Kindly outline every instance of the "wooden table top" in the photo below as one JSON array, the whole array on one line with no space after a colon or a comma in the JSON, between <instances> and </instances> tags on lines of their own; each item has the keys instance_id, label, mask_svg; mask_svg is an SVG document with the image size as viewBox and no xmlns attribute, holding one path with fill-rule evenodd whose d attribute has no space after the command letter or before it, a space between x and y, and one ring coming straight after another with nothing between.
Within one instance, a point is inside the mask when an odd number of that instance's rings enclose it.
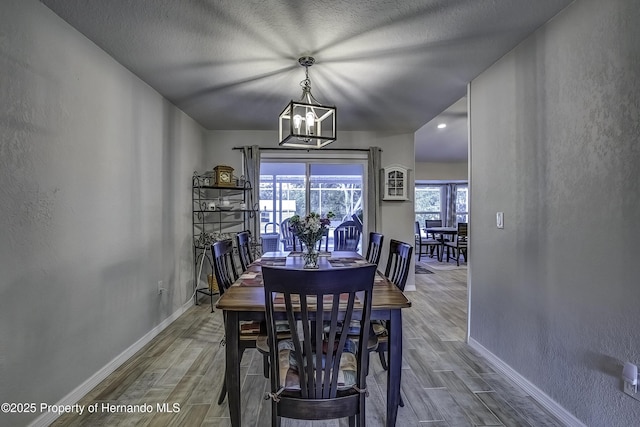
<instances>
[{"instance_id":1,"label":"wooden table top","mask_svg":"<svg viewBox=\"0 0 640 427\"><path fill-rule=\"evenodd\" d=\"M457 227L429 227L425 229L427 230L426 231L430 233L457 233L458 230Z\"/></svg>"},{"instance_id":2,"label":"wooden table top","mask_svg":"<svg viewBox=\"0 0 640 427\"><path fill-rule=\"evenodd\" d=\"M261 265L279 266L297 269L302 269L304 262L299 253L289 252L267 252L261 258L254 261L232 286L220 297L216 305L218 309L233 311L265 311L264 291L262 282ZM386 278L379 270L373 286L372 310L398 309L410 307L411 303L400 289ZM319 259L319 269L326 269L347 268L351 266L366 264L367 262L361 255L355 252L335 252L322 254Z\"/></svg>"}]
</instances>

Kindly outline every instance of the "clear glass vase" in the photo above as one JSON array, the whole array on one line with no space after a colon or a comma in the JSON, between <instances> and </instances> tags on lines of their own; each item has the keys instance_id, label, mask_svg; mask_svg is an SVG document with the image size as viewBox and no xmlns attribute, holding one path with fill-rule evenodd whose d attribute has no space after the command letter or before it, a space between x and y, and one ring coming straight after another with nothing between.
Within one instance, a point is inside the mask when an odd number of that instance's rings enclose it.
<instances>
[{"instance_id":1,"label":"clear glass vase","mask_svg":"<svg viewBox=\"0 0 640 427\"><path fill-rule=\"evenodd\" d=\"M308 245L302 253L302 257L304 261L304 269L314 269L318 268L318 259L319 255L316 249L315 245Z\"/></svg>"}]
</instances>

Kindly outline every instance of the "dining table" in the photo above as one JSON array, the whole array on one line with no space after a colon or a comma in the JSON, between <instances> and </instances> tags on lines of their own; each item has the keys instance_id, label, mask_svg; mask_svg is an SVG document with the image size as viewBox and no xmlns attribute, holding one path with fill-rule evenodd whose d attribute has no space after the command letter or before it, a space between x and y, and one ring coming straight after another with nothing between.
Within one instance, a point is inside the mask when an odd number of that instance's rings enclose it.
<instances>
[{"instance_id":1,"label":"dining table","mask_svg":"<svg viewBox=\"0 0 640 427\"><path fill-rule=\"evenodd\" d=\"M440 238L439 240L442 244L443 250L439 253L439 257L438 261L443 262L444 248L445 236L452 236L452 239L457 235L458 231L457 227L429 227L425 229L427 236L430 234L434 235L434 237L438 234Z\"/></svg>"},{"instance_id":2,"label":"dining table","mask_svg":"<svg viewBox=\"0 0 640 427\"><path fill-rule=\"evenodd\" d=\"M241 385L239 356L240 324L244 321L261 321L265 319L265 298L261 272L261 267L264 265L295 269L303 269L304 263L301 252L267 252L253 262L222 295L215 306L224 311L225 325L225 374L230 420L233 427L241 427ZM402 309L410 307L412 303L399 288L378 270L374 282L372 298L372 310L371 319L385 320L387 325L389 354L388 355L386 427L395 426L400 398L400 385L402 361ZM318 268L323 269L347 268L368 263L358 252L334 251L320 253Z\"/></svg>"}]
</instances>

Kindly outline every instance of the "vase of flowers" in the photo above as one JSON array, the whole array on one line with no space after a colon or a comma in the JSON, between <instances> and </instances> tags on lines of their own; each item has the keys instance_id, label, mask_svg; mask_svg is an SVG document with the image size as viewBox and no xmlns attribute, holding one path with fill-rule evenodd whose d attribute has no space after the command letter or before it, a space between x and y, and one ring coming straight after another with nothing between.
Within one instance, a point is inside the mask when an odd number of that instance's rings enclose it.
<instances>
[{"instance_id":1,"label":"vase of flowers","mask_svg":"<svg viewBox=\"0 0 640 427\"><path fill-rule=\"evenodd\" d=\"M335 215L330 211L324 217L317 213L313 212L303 217L296 215L290 218L290 227L292 232L300 241L304 246L302 256L305 263L304 268L318 268L318 252L316 246L317 242L321 240L326 233L330 225L330 221Z\"/></svg>"}]
</instances>

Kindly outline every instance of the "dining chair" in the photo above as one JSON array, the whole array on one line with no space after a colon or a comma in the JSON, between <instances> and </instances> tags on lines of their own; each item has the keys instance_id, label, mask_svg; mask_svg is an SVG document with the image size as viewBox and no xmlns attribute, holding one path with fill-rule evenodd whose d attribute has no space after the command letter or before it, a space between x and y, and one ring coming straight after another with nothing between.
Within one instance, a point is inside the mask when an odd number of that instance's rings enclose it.
<instances>
[{"instance_id":1,"label":"dining chair","mask_svg":"<svg viewBox=\"0 0 640 427\"><path fill-rule=\"evenodd\" d=\"M453 241L449 241L443 242L446 248L447 256L447 263L450 259L450 249L453 253L451 258L455 259L459 267L460 263L460 257L463 256L466 263L468 260L468 223L459 222L457 225L457 232L456 236Z\"/></svg>"},{"instance_id":2,"label":"dining chair","mask_svg":"<svg viewBox=\"0 0 640 427\"><path fill-rule=\"evenodd\" d=\"M283 251L295 251L302 250L301 244L297 240L290 227L290 217L281 222L280 226L280 230L281 242L283 245Z\"/></svg>"},{"instance_id":3,"label":"dining chair","mask_svg":"<svg viewBox=\"0 0 640 427\"><path fill-rule=\"evenodd\" d=\"M328 270L295 270L278 267L262 266L265 297L267 331L270 353L270 390L264 398L271 399L272 417L272 426L280 426L282 417L303 420L325 420L349 417L349 426L355 426L356 418L359 426L365 427L365 404L367 392L366 375L368 370L369 354L366 347L369 341L371 302L376 266L371 264L361 266ZM286 319L291 332L291 339L277 340L277 323L278 319ZM341 332L341 324L351 324L352 320L360 323L360 332L356 340Z\"/></svg>"},{"instance_id":4,"label":"dining chair","mask_svg":"<svg viewBox=\"0 0 640 427\"><path fill-rule=\"evenodd\" d=\"M410 244L392 239L389 245L389 253L385 272L385 276L402 291L404 291L411 263L413 248ZM388 370L388 366L384 352L388 352L388 332L386 322L382 321L376 321L372 323L372 328L378 340L378 345L375 350L378 354L382 366L384 370ZM400 395L399 406L404 407L402 396Z\"/></svg>"},{"instance_id":5,"label":"dining chair","mask_svg":"<svg viewBox=\"0 0 640 427\"><path fill-rule=\"evenodd\" d=\"M233 254L233 242L230 238L213 243L212 248L214 272L219 288L221 295L225 293L239 277L236 267ZM247 321L240 324L239 355L237 360L241 360L244 350L251 348L257 348L263 355L263 361L265 373L268 372L268 349L263 345L258 344L264 342L265 328L263 323L258 321ZM222 404L226 395L226 380L224 380L217 404ZM224 337L223 340L221 344L224 344Z\"/></svg>"},{"instance_id":6,"label":"dining chair","mask_svg":"<svg viewBox=\"0 0 640 427\"><path fill-rule=\"evenodd\" d=\"M422 231L419 222L415 221L414 231L415 233L415 244L417 248L418 256L418 260L421 260L421 255L429 255L432 259L435 251L437 252L438 259L440 259L440 253L442 246L442 242L433 238L425 237L422 235Z\"/></svg>"},{"instance_id":7,"label":"dining chair","mask_svg":"<svg viewBox=\"0 0 640 427\"><path fill-rule=\"evenodd\" d=\"M248 231L243 231L236 234L236 241L241 268L243 272L247 270L248 266L255 260L252 253L250 244L251 238L251 233Z\"/></svg>"},{"instance_id":8,"label":"dining chair","mask_svg":"<svg viewBox=\"0 0 640 427\"><path fill-rule=\"evenodd\" d=\"M384 236L383 234L374 232L370 232L369 237L368 246L366 256L367 261L372 264L379 265L379 262L381 255Z\"/></svg>"},{"instance_id":9,"label":"dining chair","mask_svg":"<svg viewBox=\"0 0 640 427\"><path fill-rule=\"evenodd\" d=\"M358 249L361 234L355 222L351 220L342 222L334 231L334 251L357 251Z\"/></svg>"}]
</instances>

